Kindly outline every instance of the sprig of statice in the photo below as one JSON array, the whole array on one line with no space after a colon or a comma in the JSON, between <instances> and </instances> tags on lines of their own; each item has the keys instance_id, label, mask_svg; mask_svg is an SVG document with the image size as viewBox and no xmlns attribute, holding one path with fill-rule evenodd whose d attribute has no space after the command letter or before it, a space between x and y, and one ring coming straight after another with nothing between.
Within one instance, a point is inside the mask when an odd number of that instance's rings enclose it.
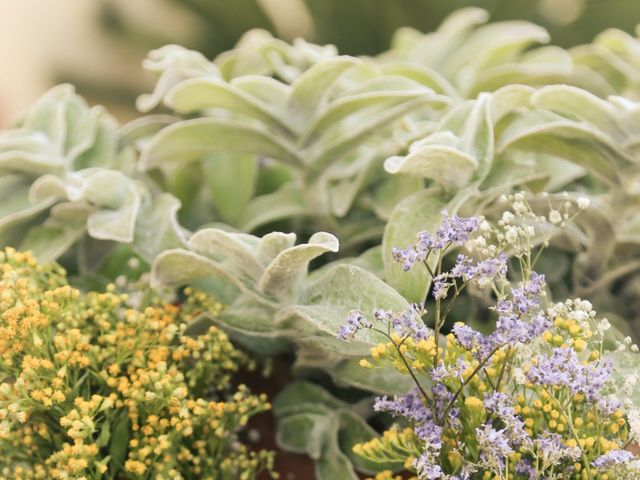
<instances>
[{"instance_id":1,"label":"sprig of statice","mask_svg":"<svg viewBox=\"0 0 640 480\"><path fill-rule=\"evenodd\" d=\"M554 304L548 301L545 277L534 270L540 251L549 243L553 228L564 226L589 204L584 198L573 201L567 195L558 210L550 205L545 217L535 213L524 194L515 194L502 199L510 207L493 223L482 217L463 218L443 211L441 225L435 233L420 232L411 246L392 252L407 271L422 262L434 281L430 293L434 303L434 330L428 329L422 320L427 312L423 304L414 304L405 312L374 311L372 316L353 310L338 335L347 341L355 337L360 329L371 329L385 336L387 341L372 348L370 357L360 362L366 368L390 366L412 377L416 387L409 395L377 398L374 408L411 424L410 433L393 428L380 438L356 447L356 452L373 461L403 460L421 479L463 480L472 478L519 479L599 479L615 473L616 478L637 478L638 460L625 450L636 434L630 426L632 419L640 428L640 412L628 409L616 394L621 391L613 377L613 362L606 357L604 337L609 322L599 320L588 301L579 299ZM460 322L444 339L443 328L456 300L468 286L490 290L495 302L491 309L496 318L496 330L485 335ZM454 267L444 270L444 257L457 251ZM382 472L377 479L393 478L390 472Z\"/></svg>"}]
</instances>

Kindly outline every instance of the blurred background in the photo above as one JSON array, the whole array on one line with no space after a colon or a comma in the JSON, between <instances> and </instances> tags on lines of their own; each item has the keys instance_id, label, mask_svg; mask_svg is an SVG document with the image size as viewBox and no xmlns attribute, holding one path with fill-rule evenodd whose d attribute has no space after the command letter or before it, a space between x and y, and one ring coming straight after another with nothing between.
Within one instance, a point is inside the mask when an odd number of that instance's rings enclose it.
<instances>
[{"instance_id":1,"label":"blurred background","mask_svg":"<svg viewBox=\"0 0 640 480\"><path fill-rule=\"evenodd\" d=\"M141 62L147 51L168 43L177 43L203 52L211 58L233 46L240 36L250 28L264 28L287 41L299 36L319 44L335 44L342 54L376 54L388 48L391 35L399 26L411 26L423 31L433 30L449 12L464 6L479 6L490 11L493 20L524 19L543 25L550 31L553 43L567 47L591 41L596 34L610 26L633 32L640 19L640 0L250 0L0 0L0 128L7 127L10 121L53 84L65 81L72 82L91 103L103 103L123 121L134 115L133 100L139 93L150 90L151 79L142 71Z\"/></svg>"}]
</instances>

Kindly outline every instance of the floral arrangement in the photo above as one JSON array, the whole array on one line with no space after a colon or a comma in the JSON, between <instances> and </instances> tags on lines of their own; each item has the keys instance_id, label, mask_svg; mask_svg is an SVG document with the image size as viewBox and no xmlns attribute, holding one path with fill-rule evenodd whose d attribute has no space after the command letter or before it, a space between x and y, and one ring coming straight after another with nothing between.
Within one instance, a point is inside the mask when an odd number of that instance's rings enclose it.
<instances>
[{"instance_id":1,"label":"floral arrangement","mask_svg":"<svg viewBox=\"0 0 640 480\"><path fill-rule=\"evenodd\" d=\"M544 29L526 22L487 23L488 13L474 7L453 13L432 35L401 28L388 51L369 57L339 55L336 47L278 40L262 31L248 31L235 48L213 59L173 44L150 52L143 65L158 78L155 87L136 102L142 116L122 126L101 107L90 107L68 84L53 88L0 137L0 246L16 248L2 254L0 292L0 464L7 478L249 478L272 473L273 455L243 446L238 432L252 415L268 408L267 399L236 385L238 376L261 356L280 356L285 382L273 400L279 448L311 456L318 480L357 480L358 472L389 478L405 465L421 478L595 478L633 476L634 460L626 449L638 430L636 360L632 337L640 311L640 218L638 212L638 39L614 30L605 32L588 45L569 50L542 45L550 39Z\"/></svg>"},{"instance_id":2,"label":"floral arrangement","mask_svg":"<svg viewBox=\"0 0 640 480\"><path fill-rule=\"evenodd\" d=\"M381 437L355 446L353 451L374 462L402 462L421 479L570 479L639 478L640 459L626 449L640 435L637 422L630 420L637 410L627 410L622 389L613 374L613 362L605 349L605 334L611 324L598 318L589 301L577 299L555 304L548 301L544 276L534 271L541 250L534 251L537 217L522 194L503 199L512 205L494 226L480 217L461 218L443 213L442 223L435 235L421 231L413 245L393 252L406 271L421 263L427 266L433 280L431 295L435 301L432 332L422 320L428 313L420 303L401 313L377 309L370 315L353 310L338 336L349 341L366 329L377 331L388 340L371 348L371 357L360 362L367 369L390 366L412 378L416 388L406 395L377 398L374 408L400 420ZM463 323L455 323L446 337L443 332L456 299L467 287L488 290L496 302L490 309L497 318L494 332L482 334ZM566 201L564 212L552 209L546 220L559 225L569 221L572 202ZM449 270L442 264L447 252L465 246L473 257L460 252ZM389 470L376 475L377 480L394 478ZM578 206L586 209L586 199L579 199Z\"/></svg>"},{"instance_id":3,"label":"floral arrangement","mask_svg":"<svg viewBox=\"0 0 640 480\"><path fill-rule=\"evenodd\" d=\"M234 391L230 388L231 377L242 367L252 367L253 362L231 344L225 333L214 327L198 337L184 335L185 326L203 309L213 314L224 307L207 299L202 294L194 293L180 306L160 303L150 291L147 298L138 298L136 308L127 293L117 293L114 286L103 293L82 293L67 284L64 271L56 265L40 266L31 255L8 249L0 254L0 460L0 473L4 479L103 479L107 478L236 479L256 479L259 472L272 468L273 455L265 451L254 451L237 442L237 434L250 417L269 408L265 395L253 396L243 384Z\"/></svg>"}]
</instances>

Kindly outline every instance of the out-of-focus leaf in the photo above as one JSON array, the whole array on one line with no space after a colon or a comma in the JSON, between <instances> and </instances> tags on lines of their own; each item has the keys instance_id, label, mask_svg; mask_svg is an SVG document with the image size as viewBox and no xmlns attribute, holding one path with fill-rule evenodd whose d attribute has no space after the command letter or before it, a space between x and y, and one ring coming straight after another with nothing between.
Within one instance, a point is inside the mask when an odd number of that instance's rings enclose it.
<instances>
[{"instance_id":1,"label":"out-of-focus leaf","mask_svg":"<svg viewBox=\"0 0 640 480\"><path fill-rule=\"evenodd\" d=\"M144 147L140 160L140 167L146 170L159 167L165 163L182 162L189 162L217 154L252 154L263 155L295 165L299 164L298 156L292 148L264 129L236 121L212 118L201 118L177 123L162 130Z\"/></svg>"},{"instance_id":2,"label":"out-of-focus leaf","mask_svg":"<svg viewBox=\"0 0 640 480\"><path fill-rule=\"evenodd\" d=\"M406 298L413 302L422 302L425 298L430 285L430 278L425 265L415 265L411 271L407 272L393 259L392 248L406 248L415 238L417 233L425 230L433 233L439 225L441 210L447 206L447 200L439 190L421 190L411 195L398 204L392 212L385 229L382 246L385 269L385 277L388 283Z\"/></svg>"}]
</instances>

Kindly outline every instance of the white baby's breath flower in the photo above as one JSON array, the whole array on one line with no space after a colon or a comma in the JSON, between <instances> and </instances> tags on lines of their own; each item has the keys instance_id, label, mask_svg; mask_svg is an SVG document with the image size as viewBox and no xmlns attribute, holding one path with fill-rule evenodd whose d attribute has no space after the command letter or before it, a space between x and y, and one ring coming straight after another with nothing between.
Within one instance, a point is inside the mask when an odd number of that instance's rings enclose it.
<instances>
[{"instance_id":1,"label":"white baby's breath flower","mask_svg":"<svg viewBox=\"0 0 640 480\"><path fill-rule=\"evenodd\" d=\"M590 200L586 197L579 197L577 200L577 204L579 208L583 210L589 207L590 203Z\"/></svg>"},{"instance_id":2,"label":"white baby's breath flower","mask_svg":"<svg viewBox=\"0 0 640 480\"><path fill-rule=\"evenodd\" d=\"M512 212L508 211L504 211L506 212L503 212L501 219L505 224L510 224L513 220L515 217L515 216Z\"/></svg>"},{"instance_id":3,"label":"white baby's breath flower","mask_svg":"<svg viewBox=\"0 0 640 480\"><path fill-rule=\"evenodd\" d=\"M611 327L611 325L608 319L604 318L599 322L598 329L599 330L602 332L609 330Z\"/></svg>"},{"instance_id":4,"label":"white baby's breath flower","mask_svg":"<svg viewBox=\"0 0 640 480\"><path fill-rule=\"evenodd\" d=\"M519 385L525 385L527 382L527 378L524 372L521 368L514 368L513 371L514 381Z\"/></svg>"},{"instance_id":5,"label":"white baby's breath flower","mask_svg":"<svg viewBox=\"0 0 640 480\"><path fill-rule=\"evenodd\" d=\"M560 224L563 220L562 216L560 212L554 209L549 212L549 221L553 224Z\"/></svg>"},{"instance_id":6,"label":"white baby's breath flower","mask_svg":"<svg viewBox=\"0 0 640 480\"><path fill-rule=\"evenodd\" d=\"M627 418L631 435L632 437L637 439L640 438L640 409L636 408L632 408L627 411Z\"/></svg>"}]
</instances>

